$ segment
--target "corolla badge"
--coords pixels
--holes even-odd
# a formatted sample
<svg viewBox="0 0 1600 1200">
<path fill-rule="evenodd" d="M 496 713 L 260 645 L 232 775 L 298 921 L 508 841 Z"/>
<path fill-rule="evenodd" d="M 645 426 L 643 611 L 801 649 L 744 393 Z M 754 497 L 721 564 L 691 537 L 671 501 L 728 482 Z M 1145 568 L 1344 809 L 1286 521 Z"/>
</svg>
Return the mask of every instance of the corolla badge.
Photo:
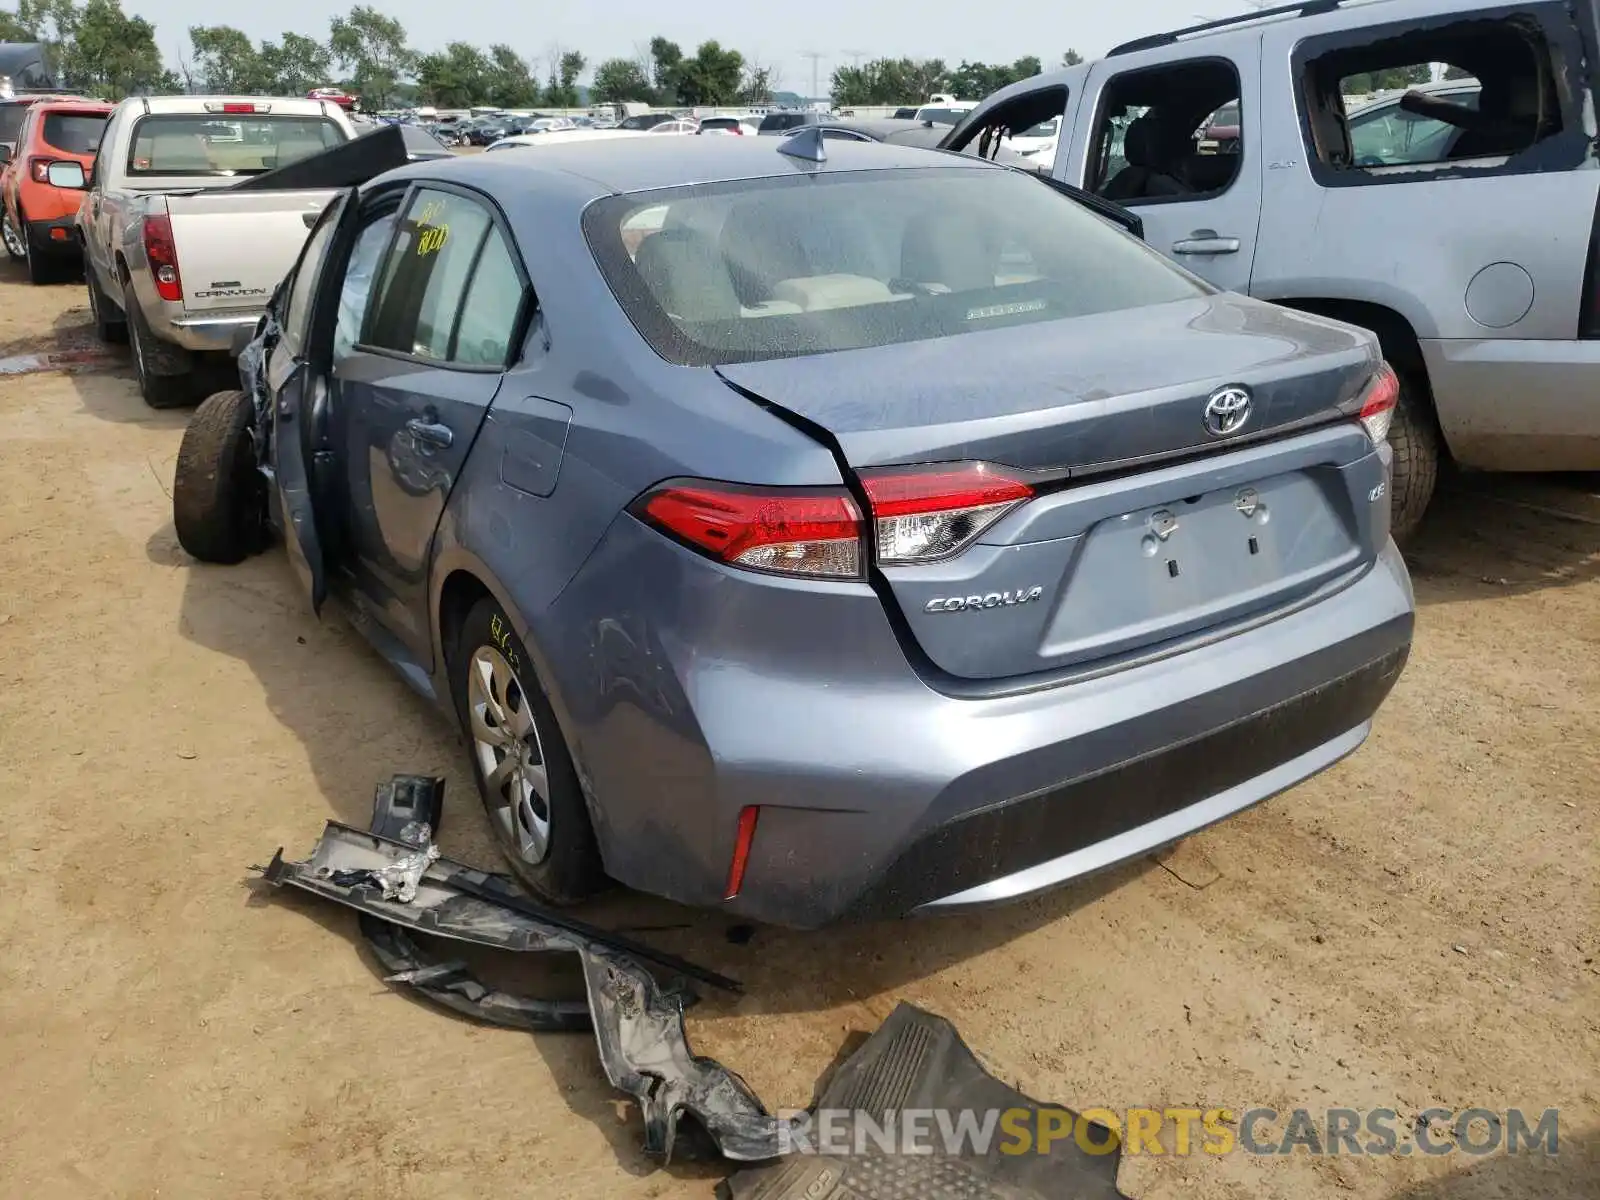
<svg viewBox="0 0 1600 1200">
<path fill-rule="evenodd" d="M 1218 390 L 1211 395 L 1206 403 L 1203 414 L 1206 431 L 1214 437 L 1226 436 L 1236 432 L 1246 424 L 1251 413 L 1252 401 L 1249 391 L 1242 386 L 1232 385 Z"/>
<path fill-rule="evenodd" d="M 929 600 L 923 608 L 928 613 L 983 610 L 994 609 L 1038 601 L 1043 595 L 1042 585 L 1010 591 L 1000 591 L 964 596 L 938 597 Z"/>
</svg>

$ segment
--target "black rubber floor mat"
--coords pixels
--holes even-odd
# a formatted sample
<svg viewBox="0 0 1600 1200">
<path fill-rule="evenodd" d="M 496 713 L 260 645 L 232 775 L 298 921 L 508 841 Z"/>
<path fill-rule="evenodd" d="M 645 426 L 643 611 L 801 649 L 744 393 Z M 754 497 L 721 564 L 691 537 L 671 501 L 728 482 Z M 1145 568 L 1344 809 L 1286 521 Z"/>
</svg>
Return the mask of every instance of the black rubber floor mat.
<svg viewBox="0 0 1600 1200">
<path fill-rule="evenodd" d="M 1128 1200 L 1115 1186 L 1122 1149 L 1113 1132 L 1098 1124 L 1083 1124 L 1076 1112 L 1032 1100 L 988 1075 L 948 1021 L 903 1002 L 874 1034 L 839 1068 L 812 1110 L 812 1126 L 801 1135 L 789 1155 L 773 1163 L 742 1170 L 725 1182 L 720 1193 L 731 1200 Z"/>
</svg>

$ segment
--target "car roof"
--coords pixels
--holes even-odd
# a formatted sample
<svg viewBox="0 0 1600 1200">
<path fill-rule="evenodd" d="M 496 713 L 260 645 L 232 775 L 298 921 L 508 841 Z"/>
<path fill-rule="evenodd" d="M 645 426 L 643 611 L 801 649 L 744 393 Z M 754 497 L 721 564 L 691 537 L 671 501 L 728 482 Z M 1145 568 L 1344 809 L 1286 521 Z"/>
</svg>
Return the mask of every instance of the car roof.
<svg viewBox="0 0 1600 1200">
<path fill-rule="evenodd" d="M 601 189 L 593 195 L 645 191 L 698 184 L 752 180 L 792 174 L 923 168 L 996 169 L 980 160 L 883 143 L 828 142 L 826 162 L 814 163 L 778 152 L 789 141 L 769 138 L 758 139 L 673 137 L 625 139 L 622 143 L 587 139 L 579 143 L 559 143 L 541 147 L 538 153 L 459 156 L 445 167 L 451 177 L 502 197 L 530 172 L 563 175 Z"/>
<path fill-rule="evenodd" d="M 99 115 L 108 115 L 115 107 L 114 103 L 81 99 L 60 100 L 45 98 L 34 106 L 45 111 Z"/>
</svg>

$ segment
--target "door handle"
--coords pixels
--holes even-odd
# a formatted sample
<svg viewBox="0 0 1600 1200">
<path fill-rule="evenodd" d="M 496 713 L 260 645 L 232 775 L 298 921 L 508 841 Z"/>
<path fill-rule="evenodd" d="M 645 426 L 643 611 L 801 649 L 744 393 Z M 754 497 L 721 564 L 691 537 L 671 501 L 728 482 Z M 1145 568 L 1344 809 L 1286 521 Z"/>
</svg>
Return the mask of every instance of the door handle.
<svg viewBox="0 0 1600 1200">
<path fill-rule="evenodd" d="M 446 448 L 453 444 L 453 433 L 450 427 L 441 423 L 431 422 L 421 418 L 412 418 L 406 422 L 406 429 L 419 441 L 435 447 Z"/>
<path fill-rule="evenodd" d="M 1241 245 L 1239 238 L 1219 236 L 1212 230 L 1196 230 L 1190 238 L 1176 241 L 1171 248 L 1175 254 L 1197 255 L 1227 254 L 1238 253 Z"/>
</svg>

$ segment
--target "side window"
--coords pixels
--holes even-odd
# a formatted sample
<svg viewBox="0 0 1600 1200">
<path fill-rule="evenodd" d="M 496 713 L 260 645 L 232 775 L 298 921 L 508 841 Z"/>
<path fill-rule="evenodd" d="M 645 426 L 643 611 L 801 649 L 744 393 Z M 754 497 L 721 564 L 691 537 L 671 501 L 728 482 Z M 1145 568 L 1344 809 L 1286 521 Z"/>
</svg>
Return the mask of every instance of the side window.
<svg viewBox="0 0 1600 1200">
<path fill-rule="evenodd" d="M 1087 188 L 1122 204 L 1205 199 L 1225 192 L 1239 175 L 1246 114 L 1242 110 L 1239 77 L 1232 63 L 1223 59 L 1204 59 L 1127 72 L 1113 77 L 1103 89 L 1091 141 L 1092 152 Z"/>
<path fill-rule="evenodd" d="M 388 211 L 367 223 L 358 235 L 347 264 L 341 290 L 333 344 L 333 361 L 338 362 L 348 355 L 359 340 L 380 256 L 388 242 L 398 217 L 398 211 Z"/>
<path fill-rule="evenodd" d="M 470 365 L 504 365 L 510 360 L 511 340 L 521 308 L 524 288 L 510 249 L 497 229 L 491 227 L 461 309 L 455 334 L 452 361 Z"/>
<path fill-rule="evenodd" d="M 1582 159 L 1585 143 L 1573 88 L 1558 76 L 1576 48 L 1571 23 L 1560 6 L 1536 4 L 1505 18 L 1471 20 L 1421 29 L 1398 25 L 1365 30 L 1359 43 L 1337 34 L 1305 41 L 1294 58 L 1312 172 L 1325 185 L 1357 185 L 1409 178 L 1455 164 L 1491 171 L 1546 170 L 1552 165 L 1548 152 L 1525 168 L 1516 157 L 1536 146 L 1563 138 L 1572 146 L 1572 166 Z"/>
<path fill-rule="evenodd" d="M 337 210 L 343 206 L 336 202 L 323 214 L 304 247 L 300 258 L 287 284 L 287 292 L 279 314 L 283 339 L 293 353 L 299 354 L 304 348 L 312 298 L 321 265 L 338 224 Z"/>
<path fill-rule="evenodd" d="M 419 188 L 399 219 L 398 230 L 381 269 L 377 296 L 365 324 L 361 344 L 419 358 L 470 365 L 505 363 L 521 297 L 521 283 L 509 248 L 481 203 L 457 193 Z"/>
<path fill-rule="evenodd" d="M 997 106 L 976 120 L 948 145 L 948 149 L 988 158 L 997 158 L 1001 150 L 1009 148 L 1019 157 L 1013 164 L 1047 174 L 1051 173 L 1057 156 L 1059 137 L 1069 96 L 1067 87 L 1054 85 L 1026 93 Z"/>
</svg>

